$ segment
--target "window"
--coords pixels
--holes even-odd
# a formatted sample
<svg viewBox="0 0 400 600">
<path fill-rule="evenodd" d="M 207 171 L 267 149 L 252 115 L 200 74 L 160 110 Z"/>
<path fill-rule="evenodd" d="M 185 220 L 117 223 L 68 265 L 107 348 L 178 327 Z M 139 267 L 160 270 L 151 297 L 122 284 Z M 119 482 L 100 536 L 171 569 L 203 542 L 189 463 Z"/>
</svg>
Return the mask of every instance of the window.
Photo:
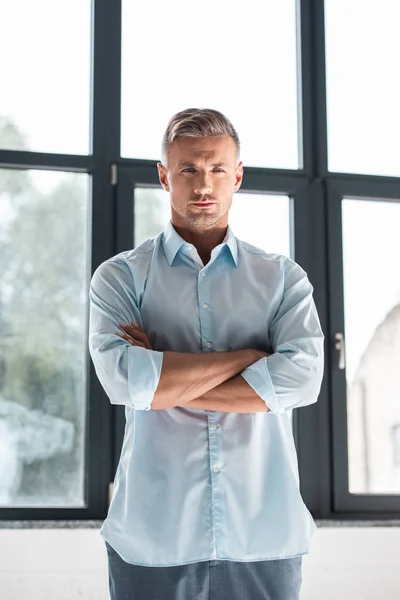
<svg viewBox="0 0 400 600">
<path fill-rule="evenodd" d="M 0 290 L 0 385 L 0 504 L 4 507 L 85 507 L 85 461 L 87 390 L 86 315 L 89 271 L 87 229 L 89 197 L 88 175 L 42 171 L 0 170 L 0 247 L 2 282 Z"/>
<path fill-rule="evenodd" d="M 6 149 L 75 154 L 87 154 L 89 150 L 90 67 L 91 0 L 73 0 L 55 3 L 50 0 L 37 0 L 33 2 L 0 0 L 0 54 L 3 58 L 0 64 L 1 93 L 0 98 L 0 148 Z"/>
<path fill-rule="evenodd" d="M 361 173 L 380 175 L 400 175 L 400 154 L 398 144 L 400 133 L 400 117 L 398 107 L 400 103 L 400 85 L 396 74 L 399 66 L 398 25 L 400 17 L 400 4 L 391 0 L 375 0 L 368 2 L 361 0 L 325 0 L 326 26 L 327 98 L 329 171 Z"/>
<path fill-rule="evenodd" d="M 399 277 L 400 137 L 397 24 L 400 16 L 398 3 L 333 0 L 312 3 L 298 0 L 202 3 L 201 10 L 180 0 L 157 4 L 125 0 L 120 3 L 74 0 L 63 6 L 42 0 L 34 3 L 0 0 L 1 93 L 0 98 L 0 264 L 3 281 L 0 290 L 0 519 L 105 519 L 109 491 L 120 456 L 125 424 L 124 407 L 111 405 L 97 378 L 87 348 L 88 281 L 96 268 L 105 260 L 161 232 L 170 217 L 168 197 L 160 185 L 157 169 L 165 127 L 173 114 L 188 107 L 213 107 L 230 118 L 240 137 L 245 175 L 240 189 L 234 196 L 228 221 L 237 237 L 270 252 L 292 256 L 307 272 L 326 339 L 325 374 L 318 403 L 293 411 L 293 432 L 297 449 L 302 498 L 315 518 L 400 518 L 398 340 Z"/>
<path fill-rule="evenodd" d="M 400 258 L 400 240 L 398 236 L 398 224 L 400 220 L 400 203 L 366 199 L 346 199 L 342 202 L 343 225 L 344 293 L 346 345 L 346 363 L 349 463 L 349 489 L 351 493 L 400 493 L 400 483 L 392 460 L 391 431 L 400 419 L 400 383 L 398 373 L 398 358 L 400 354 L 400 272 L 398 266 Z"/>
<path fill-rule="evenodd" d="M 229 216 L 229 222 L 236 237 L 263 249 L 267 252 L 275 252 L 291 257 L 291 242 L 290 199 L 282 195 L 238 193 L 234 194 Z M 170 218 L 170 211 L 169 194 L 162 189 L 146 188 L 135 188 L 135 233 L 134 242 L 136 247 L 148 238 L 155 236 L 164 229 Z M 258 215 L 255 223 L 253 216 Z"/>
<path fill-rule="evenodd" d="M 302 161 L 298 151 L 297 63 L 296 48 L 296 3 L 290 0 L 260 2 L 252 0 L 243 7 L 226 0 L 216 3 L 211 0 L 203 0 L 200 9 L 190 10 L 184 0 L 157 4 L 157 19 L 154 19 L 154 5 L 150 3 L 124 0 L 122 4 L 122 102 L 121 155 L 127 157 L 159 160 L 162 134 L 170 117 L 179 110 L 189 107 L 214 108 L 223 112 L 240 132 L 243 151 L 242 158 L 245 165 L 297 169 Z"/>
</svg>

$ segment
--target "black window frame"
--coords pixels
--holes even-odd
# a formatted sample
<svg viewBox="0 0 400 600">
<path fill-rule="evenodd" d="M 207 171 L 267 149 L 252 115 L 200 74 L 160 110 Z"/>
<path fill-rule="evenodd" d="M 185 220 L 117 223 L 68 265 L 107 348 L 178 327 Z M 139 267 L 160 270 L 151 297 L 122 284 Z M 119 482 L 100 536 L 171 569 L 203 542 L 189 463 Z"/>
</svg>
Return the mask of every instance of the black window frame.
<svg viewBox="0 0 400 600">
<path fill-rule="evenodd" d="M 344 195 L 371 196 L 371 190 L 380 190 L 379 197 L 399 197 L 400 178 L 334 173 L 328 172 L 324 13 L 324 0 L 297 0 L 299 76 L 298 84 L 301 160 L 299 170 L 246 167 L 240 192 L 277 193 L 293 198 L 293 218 L 294 258 L 307 272 L 314 289 L 314 297 L 325 336 L 325 371 L 318 403 L 293 411 L 295 441 L 298 454 L 301 494 L 314 519 L 351 520 L 400 519 L 400 496 L 374 497 L 354 495 L 349 503 L 343 476 L 343 451 L 338 451 L 338 436 L 343 436 L 346 429 L 343 371 L 338 374 L 335 366 L 337 358 L 332 333 L 343 325 L 343 302 L 340 307 L 332 301 L 334 288 L 342 292 L 341 257 L 334 239 L 341 229 L 338 198 Z M 121 0 L 92 0 L 92 89 L 91 148 L 88 156 L 18 151 L 0 149 L 0 168 L 61 170 L 88 173 L 92 179 L 92 244 L 91 273 L 108 257 L 134 246 L 134 188 L 142 186 L 160 187 L 155 160 L 122 158 L 120 152 L 121 110 Z M 95 374 L 93 366 L 88 355 L 87 443 L 86 474 L 87 508 L 0 508 L 0 520 L 70 520 L 103 519 L 107 514 L 110 484 L 113 480 L 119 460 L 125 425 L 124 407 L 111 405 Z"/>
</svg>

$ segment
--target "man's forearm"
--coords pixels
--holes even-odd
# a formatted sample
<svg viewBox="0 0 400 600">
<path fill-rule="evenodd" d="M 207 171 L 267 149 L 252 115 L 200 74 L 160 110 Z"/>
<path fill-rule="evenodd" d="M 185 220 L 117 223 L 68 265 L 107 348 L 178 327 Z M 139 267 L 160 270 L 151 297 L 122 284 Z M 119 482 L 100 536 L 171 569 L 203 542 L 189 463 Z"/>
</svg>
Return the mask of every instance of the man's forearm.
<svg viewBox="0 0 400 600">
<path fill-rule="evenodd" d="M 151 406 L 152 410 L 160 410 L 177 406 L 182 406 L 189 402 L 202 396 L 230 379 L 255 362 L 267 353 L 251 349 L 244 349 L 239 351 L 225 352 L 199 353 L 185 353 L 165 351 L 160 379 Z M 251 389 L 242 377 L 244 384 Z"/>
<path fill-rule="evenodd" d="M 224 412 L 250 413 L 259 412 L 268 412 L 269 410 L 263 399 L 259 397 L 253 389 L 242 376 L 238 374 L 197 398 L 182 405 L 182 406 L 201 410 L 212 410 Z"/>
</svg>

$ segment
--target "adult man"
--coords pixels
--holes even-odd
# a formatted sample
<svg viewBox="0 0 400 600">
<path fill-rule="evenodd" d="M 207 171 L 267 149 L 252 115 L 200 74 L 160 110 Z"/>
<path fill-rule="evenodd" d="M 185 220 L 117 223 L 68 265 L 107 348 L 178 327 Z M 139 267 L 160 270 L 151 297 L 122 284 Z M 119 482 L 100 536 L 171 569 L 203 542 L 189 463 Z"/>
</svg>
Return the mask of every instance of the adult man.
<svg viewBox="0 0 400 600">
<path fill-rule="evenodd" d="M 227 222 L 233 194 L 241 185 L 243 174 L 238 135 L 229 120 L 217 110 L 189 108 L 172 116 L 163 138 L 162 163 L 157 163 L 161 186 L 170 193 L 171 219 L 165 231 L 135 248 L 108 259 L 95 270 L 90 287 L 90 351 L 97 374 L 112 403 L 125 405 L 126 424 L 123 446 L 115 480 L 113 498 L 101 532 L 107 547 L 111 598 L 139 600 L 298 600 L 301 583 L 302 556 L 308 552 L 316 526 L 300 495 L 296 454 L 290 423 L 290 409 L 317 401 L 323 374 L 323 335 L 312 295 L 313 289 L 303 268 L 286 256 L 268 253 L 236 238 Z"/>
</svg>

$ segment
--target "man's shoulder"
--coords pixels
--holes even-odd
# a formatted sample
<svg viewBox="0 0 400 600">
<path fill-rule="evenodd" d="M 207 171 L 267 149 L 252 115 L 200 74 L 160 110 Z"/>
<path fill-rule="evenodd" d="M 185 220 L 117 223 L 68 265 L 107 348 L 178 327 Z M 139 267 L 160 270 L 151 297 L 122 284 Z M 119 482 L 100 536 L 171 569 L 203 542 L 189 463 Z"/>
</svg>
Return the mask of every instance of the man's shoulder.
<svg viewBox="0 0 400 600">
<path fill-rule="evenodd" d="M 108 260 L 113 261 L 123 260 L 128 261 L 135 261 L 135 259 L 139 259 L 153 251 L 155 248 L 158 240 L 162 234 L 161 233 L 156 236 L 147 239 L 137 246 L 131 249 L 123 251 L 109 258 Z"/>
<path fill-rule="evenodd" d="M 295 262 L 286 255 L 272 252 L 268 252 L 261 248 L 244 241 L 237 238 L 238 245 L 242 248 L 244 252 L 249 254 L 258 256 L 264 260 L 278 262 L 284 264 L 286 261 Z"/>
<path fill-rule="evenodd" d="M 103 261 L 97 268 L 95 273 L 100 272 L 104 274 L 113 273 L 121 273 L 125 272 L 130 274 L 146 272 L 151 261 L 152 253 L 156 247 L 157 241 L 161 234 L 158 234 L 157 236 L 147 239 L 134 248 L 119 252 Z"/>
<path fill-rule="evenodd" d="M 246 259 L 247 264 L 256 269 L 265 269 L 270 274 L 274 273 L 285 278 L 288 273 L 296 273 L 300 276 L 304 276 L 306 273 L 301 265 L 293 259 L 285 254 L 273 252 L 268 252 L 256 246 L 242 240 L 237 239 L 238 246 L 240 246 Z"/>
</svg>

